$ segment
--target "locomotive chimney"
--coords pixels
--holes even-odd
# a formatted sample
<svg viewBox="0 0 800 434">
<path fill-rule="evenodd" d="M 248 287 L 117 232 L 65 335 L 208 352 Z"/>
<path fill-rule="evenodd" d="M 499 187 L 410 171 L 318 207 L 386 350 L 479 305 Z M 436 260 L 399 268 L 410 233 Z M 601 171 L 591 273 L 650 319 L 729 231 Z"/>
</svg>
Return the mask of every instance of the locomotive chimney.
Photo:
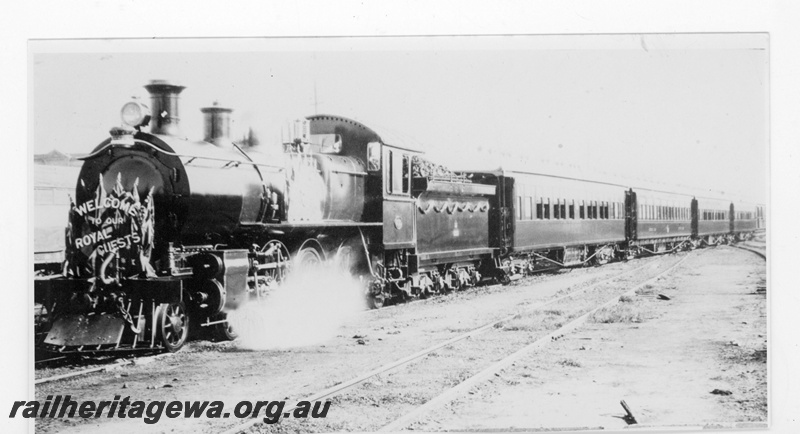
<svg viewBox="0 0 800 434">
<path fill-rule="evenodd" d="M 232 109 L 228 108 L 219 107 L 215 100 L 212 107 L 207 107 L 200 109 L 204 116 L 204 125 L 205 135 L 204 140 L 221 147 L 227 147 L 231 146 L 232 142 L 230 138 L 230 121 Z"/>
<path fill-rule="evenodd" d="M 164 80 L 153 80 L 145 87 L 151 96 L 151 110 L 152 116 L 150 124 L 152 134 L 179 135 L 179 118 L 178 103 L 179 95 L 185 87 L 173 84 Z"/>
</svg>

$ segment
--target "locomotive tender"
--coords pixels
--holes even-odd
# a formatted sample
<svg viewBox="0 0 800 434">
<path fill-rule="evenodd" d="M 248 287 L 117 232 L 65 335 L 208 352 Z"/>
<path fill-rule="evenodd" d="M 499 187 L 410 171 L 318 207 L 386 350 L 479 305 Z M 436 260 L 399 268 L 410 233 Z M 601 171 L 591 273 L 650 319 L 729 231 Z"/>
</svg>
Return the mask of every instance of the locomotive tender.
<svg viewBox="0 0 800 434">
<path fill-rule="evenodd" d="M 48 312 L 48 331 L 41 343 L 46 349 L 64 352 L 91 352 L 163 349 L 177 351 L 187 340 L 190 327 L 201 326 L 225 340 L 235 337 L 225 315 L 250 300 L 266 297 L 293 270 L 333 259 L 365 278 L 365 291 L 375 308 L 387 300 L 426 296 L 476 284 L 486 276 L 505 282 L 543 266 L 599 263 L 644 252 L 652 253 L 746 237 L 763 225 L 763 206 L 730 202 L 541 174 L 501 170 L 457 174 L 427 163 L 419 152 L 383 140 L 379 134 L 358 122 L 337 116 L 315 115 L 295 124 L 292 138 L 279 154 L 259 145 L 236 143 L 229 138 L 230 109 L 215 105 L 201 110 L 205 118 L 205 140 L 191 142 L 179 135 L 178 99 L 183 87 L 159 80 L 145 86 L 151 95 L 152 117 L 143 103 L 130 102 L 122 108 L 123 127 L 118 127 L 85 158 L 70 209 L 63 274 L 35 280 L 35 298 Z"/>
</svg>

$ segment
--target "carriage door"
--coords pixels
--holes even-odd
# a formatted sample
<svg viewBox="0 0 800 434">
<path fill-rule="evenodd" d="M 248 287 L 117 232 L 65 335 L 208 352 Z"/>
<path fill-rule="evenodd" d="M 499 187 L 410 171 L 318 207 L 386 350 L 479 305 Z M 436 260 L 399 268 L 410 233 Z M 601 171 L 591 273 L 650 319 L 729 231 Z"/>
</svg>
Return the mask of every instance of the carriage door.
<svg viewBox="0 0 800 434">
<path fill-rule="evenodd" d="M 411 157 L 410 152 L 384 145 L 383 158 L 384 162 L 383 215 L 383 242 L 386 249 L 415 248 L 415 229 L 414 218 L 415 204 L 411 196 Z"/>
<path fill-rule="evenodd" d="M 632 189 L 625 192 L 626 234 L 626 236 L 629 242 L 637 239 L 637 199 L 636 194 Z"/>
<path fill-rule="evenodd" d="M 697 237 L 699 230 L 699 216 L 698 201 L 694 197 L 691 202 L 691 216 L 692 222 L 691 224 L 693 237 Z"/>
<path fill-rule="evenodd" d="M 501 175 L 496 176 L 497 192 L 494 197 L 490 199 L 489 224 L 490 246 L 495 248 L 506 249 L 512 247 L 514 228 L 513 202 L 514 198 L 514 178 Z"/>
<path fill-rule="evenodd" d="M 732 234 L 734 231 L 734 219 L 735 221 L 734 214 L 735 210 L 734 205 L 735 204 L 731 203 L 729 209 L 729 230 Z"/>
</svg>

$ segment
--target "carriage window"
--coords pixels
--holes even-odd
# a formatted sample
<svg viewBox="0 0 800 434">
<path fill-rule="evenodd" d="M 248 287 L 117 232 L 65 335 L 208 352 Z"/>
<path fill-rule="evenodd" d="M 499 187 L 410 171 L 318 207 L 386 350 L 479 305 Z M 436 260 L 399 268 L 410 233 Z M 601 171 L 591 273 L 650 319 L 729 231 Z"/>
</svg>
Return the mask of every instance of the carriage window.
<svg viewBox="0 0 800 434">
<path fill-rule="evenodd" d="M 571 219 L 575 219 L 575 205 L 574 200 L 572 200 L 569 206 L 569 218 Z"/>
<path fill-rule="evenodd" d="M 532 220 L 532 208 L 531 206 L 532 202 L 532 198 L 530 197 L 526 197 L 524 215 L 526 220 Z"/>
<path fill-rule="evenodd" d="M 585 219 L 585 204 L 582 200 L 579 206 L 579 218 L 581 219 Z"/>
<path fill-rule="evenodd" d="M 536 213 L 537 219 L 542 219 L 543 217 L 543 198 L 540 197 L 536 205 Z"/>
<path fill-rule="evenodd" d="M 550 199 L 548 198 L 546 203 L 544 205 L 544 218 L 546 219 L 550 219 Z"/>
<path fill-rule="evenodd" d="M 522 196 L 517 196 L 517 220 L 522 220 L 523 216 L 523 206 L 522 202 L 523 200 Z"/>
<path fill-rule="evenodd" d="M 560 203 L 561 211 L 561 217 L 562 219 L 566 219 L 567 218 L 566 209 L 566 200 L 564 199 L 565 200 L 560 200 L 561 204 Z"/>
<path fill-rule="evenodd" d="M 553 217 L 554 219 L 558 219 L 562 218 L 561 216 L 560 199 L 556 199 L 554 205 L 553 213 Z"/>
</svg>

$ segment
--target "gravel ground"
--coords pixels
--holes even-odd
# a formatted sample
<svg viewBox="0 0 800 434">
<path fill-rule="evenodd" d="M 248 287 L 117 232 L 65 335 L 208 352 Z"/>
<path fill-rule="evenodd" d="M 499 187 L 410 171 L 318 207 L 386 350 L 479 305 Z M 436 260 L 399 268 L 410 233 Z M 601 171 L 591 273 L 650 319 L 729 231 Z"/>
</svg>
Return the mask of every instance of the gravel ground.
<svg viewBox="0 0 800 434">
<path fill-rule="evenodd" d="M 765 279 L 765 261 L 747 252 L 725 247 L 695 253 L 670 277 L 629 301 L 619 303 L 629 315 L 601 315 L 580 330 L 517 363 L 494 379 L 413 426 L 417 430 L 465 430 L 570 428 L 579 429 L 621 429 L 627 427 L 620 401 L 625 399 L 638 423 L 630 427 L 765 427 L 767 422 L 766 297 L 756 292 L 757 285 Z M 657 294 L 667 295 L 671 300 L 658 299 Z"/>
<path fill-rule="evenodd" d="M 765 420 L 766 408 L 765 353 L 754 353 L 759 338 L 744 338 L 766 332 L 764 295 L 727 297 L 719 291 L 753 291 L 751 280 L 763 279 L 764 261 L 750 253 L 733 249 L 710 249 L 690 254 L 691 267 L 685 264 L 665 288 L 677 295 L 669 302 L 640 297 L 630 303 L 642 319 L 642 323 L 592 323 L 534 355 L 523 372 L 513 369 L 413 426 L 427 430 L 479 427 L 508 427 L 512 425 L 488 421 L 522 417 L 534 409 L 549 414 L 537 426 L 575 426 L 580 419 L 567 417 L 568 424 L 560 423 L 553 413 L 569 413 L 570 407 L 585 412 L 591 408 L 573 398 L 558 404 L 558 392 L 565 396 L 577 389 L 596 405 L 608 405 L 607 414 L 620 415 L 619 399 L 626 399 L 642 424 L 693 423 L 697 418 L 680 415 L 666 417 L 663 405 L 638 398 L 649 393 L 663 394 L 671 409 L 684 408 L 681 400 L 663 392 L 686 390 L 681 384 L 689 378 L 681 369 L 696 369 L 715 388 L 735 391 L 729 396 L 708 395 L 706 410 L 724 408 L 729 412 L 707 420 Z M 116 395 L 130 396 L 132 400 L 223 400 L 227 410 L 240 400 L 297 400 L 498 318 L 624 270 L 647 265 L 637 276 L 642 281 L 675 262 L 675 255 L 541 275 L 503 287 L 482 287 L 451 295 L 354 315 L 343 323 L 335 337 L 304 347 L 254 351 L 237 342 L 215 343 L 197 340 L 172 356 L 106 373 L 37 386 L 36 397 L 42 401 L 48 394 L 71 394 L 74 400 L 111 399 Z M 376 429 L 529 342 L 577 316 L 621 290 L 620 286 L 599 288 L 580 300 L 564 301 L 505 323 L 494 330 L 442 349 L 421 360 L 369 380 L 358 387 L 333 398 L 327 419 L 285 420 L 276 425 L 257 425 L 253 432 L 291 432 Z M 109 419 L 48 419 L 37 421 L 37 432 L 218 432 L 236 424 L 239 420 L 163 419 L 156 425 L 145 425 L 141 420 Z M 691 337 L 696 340 L 694 363 L 681 367 L 682 359 L 671 360 Z M 594 387 L 615 397 L 609 401 L 591 392 L 587 377 L 601 383 Z M 588 418 L 584 424 L 609 427 L 622 421 L 606 415 L 601 425 Z M 699 323 L 705 328 L 687 327 L 703 309 L 713 309 Z M 37 378 L 61 373 L 63 369 L 37 371 Z M 747 396 L 742 381 L 745 376 L 752 383 Z M 670 361 L 662 366 L 650 367 L 651 360 Z M 514 424 L 531 428 L 530 418 Z M 676 381 L 664 381 L 666 373 L 675 374 Z M 504 395 L 519 407 L 503 402 Z"/>
</svg>

